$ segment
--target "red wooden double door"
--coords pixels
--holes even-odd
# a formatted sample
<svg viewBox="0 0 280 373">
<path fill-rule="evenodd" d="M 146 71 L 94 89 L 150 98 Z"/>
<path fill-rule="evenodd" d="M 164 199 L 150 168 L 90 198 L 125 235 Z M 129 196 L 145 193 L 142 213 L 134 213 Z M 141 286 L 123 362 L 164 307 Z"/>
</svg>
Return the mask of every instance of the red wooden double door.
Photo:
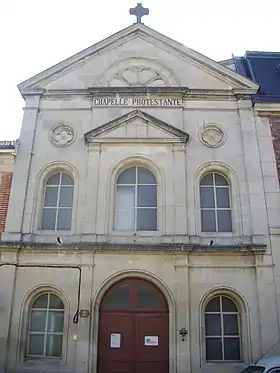
<svg viewBox="0 0 280 373">
<path fill-rule="evenodd" d="M 100 306 L 99 325 L 98 362 L 97 369 L 97 373 L 168 373 L 169 367 L 169 325 L 168 306 L 164 297 L 157 287 L 147 281 L 140 279 L 133 278 L 121 281 L 116 284 L 105 294 Z"/>
</svg>

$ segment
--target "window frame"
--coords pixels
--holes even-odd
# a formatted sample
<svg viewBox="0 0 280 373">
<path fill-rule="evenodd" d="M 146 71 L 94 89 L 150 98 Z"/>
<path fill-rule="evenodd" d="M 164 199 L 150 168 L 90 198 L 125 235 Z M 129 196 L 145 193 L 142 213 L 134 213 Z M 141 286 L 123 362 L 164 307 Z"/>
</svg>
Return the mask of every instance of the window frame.
<svg viewBox="0 0 280 373">
<path fill-rule="evenodd" d="M 209 243 L 208 239 L 214 238 L 218 240 L 221 244 L 236 243 L 236 238 L 241 239 L 246 232 L 251 232 L 250 222 L 244 221 L 243 214 L 248 213 L 248 208 L 246 206 L 241 206 L 241 192 L 246 196 L 246 191 L 243 186 L 239 186 L 239 175 L 231 167 L 224 163 L 217 161 L 210 161 L 199 166 L 194 174 L 193 185 L 195 219 L 193 228 L 195 235 L 199 236 L 206 245 Z M 222 174 L 228 181 L 230 186 L 231 198 L 232 226 L 232 232 L 202 232 L 201 227 L 200 195 L 200 181 L 205 174 L 213 172 Z"/>
<path fill-rule="evenodd" d="M 18 345 L 18 358 L 20 363 L 24 368 L 28 369 L 32 367 L 36 367 L 39 369 L 44 366 L 51 364 L 51 366 L 62 367 L 67 363 L 68 353 L 68 346 L 69 324 L 70 319 L 69 316 L 69 311 L 70 307 L 68 298 L 64 292 L 54 286 L 42 285 L 32 289 L 25 295 L 22 306 L 22 316 L 20 319 L 20 324 L 21 336 L 20 340 L 24 342 Z M 43 357 L 37 356 L 35 357 L 27 356 L 28 342 L 28 337 L 30 314 L 32 306 L 34 302 L 38 297 L 45 293 L 51 293 L 58 297 L 63 303 L 64 307 L 63 339 L 62 340 L 62 355 L 60 358 L 54 357 Z"/>
<path fill-rule="evenodd" d="M 131 164 L 127 165 L 127 167 L 120 169 L 118 173 L 116 173 L 114 181 L 114 189 L 113 187 L 114 195 L 114 199 L 112 219 L 112 228 L 113 234 L 134 234 L 141 235 L 150 234 L 148 235 L 155 234 L 155 235 L 159 234 L 159 228 L 160 224 L 159 219 L 160 219 L 159 212 L 159 187 L 158 176 L 148 165 L 140 163 Z M 116 228 L 115 221 L 117 209 L 117 192 L 118 186 L 130 186 L 134 187 L 134 200 L 135 204 L 134 211 L 134 229 L 130 230 L 123 230 Z M 156 190 L 156 207 L 142 207 L 137 205 L 137 186 L 140 185 L 155 186 Z M 156 210 L 156 229 L 152 230 L 137 230 L 137 211 L 142 208 L 143 209 L 151 209 Z M 156 183 L 154 184 L 138 184 L 137 182 L 138 168 L 142 168 L 148 171 L 152 174 L 155 179 Z M 122 173 L 131 168 L 136 168 L 136 180 L 134 184 L 118 184 L 118 180 Z"/>
<path fill-rule="evenodd" d="M 79 175 L 77 171 L 73 165 L 69 163 L 65 162 L 53 162 L 53 163 L 46 165 L 40 172 L 37 176 L 36 181 L 34 188 L 34 196 L 36 196 L 36 200 L 33 206 L 32 212 L 33 210 L 31 221 L 32 230 L 35 235 L 40 235 L 41 239 L 45 240 L 49 240 L 48 236 L 66 236 L 75 234 L 77 229 L 78 198 L 79 194 Z M 42 216 L 43 210 L 45 190 L 45 185 L 47 181 L 51 176 L 58 172 L 63 172 L 67 174 L 72 177 L 74 184 L 74 188 L 72 209 L 72 213 L 71 230 L 47 230 L 41 229 Z"/>
<path fill-rule="evenodd" d="M 59 171 L 51 173 L 44 181 L 43 188 L 43 197 L 41 209 L 41 213 L 40 230 L 43 231 L 55 232 L 59 231 L 64 232 L 68 232 L 72 230 L 73 218 L 74 201 L 75 185 L 75 181 L 72 175 L 67 172 L 63 170 L 59 170 Z M 60 210 L 67 210 L 71 210 L 71 222 L 70 229 L 57 229 L 58 219 L 58 215 Z M 55 210 L 55 229 L 47 229 L 42 227 L 43 221 L 44 210 L 48 210 L 51 209 Z M 72 206 L 70 207 L 59 206 L 61 195 L 61 189 L 64 187 L 73 189 Z M 58 188 L 57 194 L 58 193 L 56 206 L 45 206 L 45 201 L 46 193 L 48 188 L 57 188 Z M 55 175 L 59 174 L 59 182 L 57 185 L 53 184 L 48 185 L 48 181 L 49 181 L 51 177 L 55 176 Z M 73 182 L 73 185 L 67 184 L 62 184 L 62 180 L 63 174 L 64 174 L 71 178 Z"/>
<path fill-rule="evenodd" d="M 223 173 L 214 170 L 207 172 L 203 173 L 199 180 L 199 202 L 200 218 L 200 222 L 201 232 L 205 234 L 232 234 L 233 232 L 232 197 L 231 183 L 228 179 Z M 202 211 L 214 211 L 215 219 L 215 231 L 206 231 L 202 230 Z M 206 208 L 201 206 L 201 200 L 200 196 L 201 192 L 201 189 L 206 189 L 209 188 L 213 188 L 214 204 L 214 208 Z M 218 221 L 218 217 L 219 211 L 230 211 L 231 223 L 231 230 L 227 231 L 221 231 L 217 229 L 219 228 Z M 219 208 L 217 202 L 217 189 L 228 189 L 229 207 L 227 208 Z M 221 176 L 227 183 L 227 185 L 216 185 L 215 175 Z M 201 181 L 210 174 L 212 179 L 212 184 L 206 185 L 201 185 Z"/>
<path fill-rule="evenodd" d="M 203 335 L 205 354 L 205 361 L 208 363 L 238 363 L 242 361 L 242 332 L 241 321 L 240 308 L 233 298 L 228 295 L 224 294 L 215 294 L 210 298 L 206 301 L 203 313 L 204 327 L 204 335 Z M 211 339 L 212 338 L 217 338 L 215 339 L 222 338 L 222 360 L 213 360 L 207 359 L 206 344 L 207 339 Z M 229 338 L 238 338 L 239 342 L 239 348 L 240 360 L 228 360 L 224 359 L 224 349 L 225 351 L 224 340 Z M 220 322 L 221 328 L 221 333 L 216 335 L 207 335 L 206 324 L 206 314 L 219 315 Z M 237 315 L 237 321 L 238 335 L 224 335 L 224 331 L 223 318 L 224 315 Z M 222 308 L 222 298 L 226 298 L 230 300 L 236 306 L 237 312 L 224 312 Z M 207 312 L 206 309 L 209 303 L 215 298 L 219 298 L 219 303 L 220 309 L 219 311 Z"/>
</svg>

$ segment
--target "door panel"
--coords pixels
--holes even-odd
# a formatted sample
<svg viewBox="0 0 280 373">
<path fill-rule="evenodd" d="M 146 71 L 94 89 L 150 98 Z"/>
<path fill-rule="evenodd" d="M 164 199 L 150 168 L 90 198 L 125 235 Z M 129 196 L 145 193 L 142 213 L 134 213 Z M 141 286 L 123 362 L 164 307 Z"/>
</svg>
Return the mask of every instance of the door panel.
<svg viewBox="0 0 280 373">
<path fill-rule="evenodd" d="M 168 306 L 166 300 L 161 292 L 157 287 L 145 280 L 134 278 L 126 278 L 112 286 L 105 294 L 100 305 L 99 322 L 97 373 L 168 373 L 169 369 L 169 319 Z M 121 335 L 121 339 L 120 346 L 116 348 L 110 347 L 110 337 L 112 333 Z M 152 345 L 153 338 L 145 343 L 145 337 L 157 337 L 159 342 Z"/>
<path fill-rule="evenodd" d="M 169 349 L 168 322 L 168 314 L 138 314 L 136 317 L 136 343 L 135 370 L 133 371 L 140 373 L 168 373 L 169 357 L 168 351 Z M 150 341 L 146 338 L 146 346 L 145 343 L 145 337 L 154 337 L 158 337 L 158 341 L 156 343 L 155 338 L 151 338 Z"/>
<path fill-rule="evenodd" d="M 102 314 L 100 318 L 99 330 L 98 373 L 132 373 L 132 364 L 134 359 L 133 336 L 131 332 L 133 328 L 133 320 L 129 314 Z M 120 348 L 115 348 L 111 347 L 111 334 L 113 333 L 121 334 Z"/>
</svg>

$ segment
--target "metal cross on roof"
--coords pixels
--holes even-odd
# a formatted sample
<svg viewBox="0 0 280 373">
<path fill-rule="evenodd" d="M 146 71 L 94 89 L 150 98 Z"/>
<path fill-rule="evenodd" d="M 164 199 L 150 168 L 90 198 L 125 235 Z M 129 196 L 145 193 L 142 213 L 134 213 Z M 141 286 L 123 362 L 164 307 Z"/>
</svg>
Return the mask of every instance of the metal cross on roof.
<svg viewBox="0 0 280 373">
<path fill-rule="evenodd" d="M 149 13 L 149 9 L 142 6 L 142 3 L 137 3 L 137 6 L 134 8 L 130 8 L 129 12 L 131 16 L 132 15 L 135 15 L 137 19 L 136 23 L 142 23 L 141 20 L 144 15 L 148 15 Z"/>
</svg>

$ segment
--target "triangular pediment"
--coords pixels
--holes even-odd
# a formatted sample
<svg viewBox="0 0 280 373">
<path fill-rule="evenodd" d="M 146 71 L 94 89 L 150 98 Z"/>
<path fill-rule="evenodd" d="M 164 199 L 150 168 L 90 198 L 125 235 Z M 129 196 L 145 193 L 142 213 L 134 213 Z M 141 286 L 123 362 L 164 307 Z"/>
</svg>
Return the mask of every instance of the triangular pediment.
<svg viewBox="0 0 280 373">
<path fill-rule="evenodd" d="M 25 81 L 18 86 L 23 95 L 35 93 L 41 90 L 46 91 L 85 90 L 94 87 L 152 86 L 187 87 L 191 89 L 211 89 L 243 91 L 249 94 L 255 92 L 258 88 L 257 84 L 216 62 L 142 24 L 135 24 L 128 27 L 52 67 Z"/>
<path fill-rule="evenodd" d="M 86 142 L 91 143 L 185 143 L 188 141 L 189 135 L 185 132 L 163 121 L 158 119 L 151 115 L 140 110 L 134 110 L 126 114 L 102 125 L 84 134 Z"/>
</svg>

